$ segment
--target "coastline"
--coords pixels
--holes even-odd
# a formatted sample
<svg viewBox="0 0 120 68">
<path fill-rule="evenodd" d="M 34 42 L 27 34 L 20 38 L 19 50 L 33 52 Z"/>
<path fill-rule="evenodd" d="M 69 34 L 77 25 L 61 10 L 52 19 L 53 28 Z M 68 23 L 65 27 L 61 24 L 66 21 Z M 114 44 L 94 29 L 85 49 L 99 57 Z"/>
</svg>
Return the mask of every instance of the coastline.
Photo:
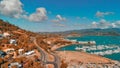
<svg viewBox="0 0 120 68">
<path fill-rule="evenodd" d="M 71 51 L 56 51 L 59 56 L 60 54 L 61 59 L 65 59 L 65 58 L 68 60 L 64 60 L 68 62 L 72 60 L 77 60 L 75 61 L 81 62 L 86 64 L 87 63 L 92 63 L 101 64 L 99 63 L 106 64 L 110 64 L 115 62 L 115 61 L 101 56 L 90 54 L 85 52 Z M 87 60 L 86 61 L 86 59 L 87 59 Z"/>
</svg>

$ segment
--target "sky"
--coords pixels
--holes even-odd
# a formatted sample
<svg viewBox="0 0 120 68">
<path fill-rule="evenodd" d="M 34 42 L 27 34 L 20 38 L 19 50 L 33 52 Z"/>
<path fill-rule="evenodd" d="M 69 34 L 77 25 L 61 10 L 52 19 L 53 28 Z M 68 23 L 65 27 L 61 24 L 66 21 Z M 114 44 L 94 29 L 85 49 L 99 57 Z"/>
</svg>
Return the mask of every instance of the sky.
<svg viewBox="0 0 120 68">
<path fill-rule="evenodd" d="M 55 32 L 71 30 L 87 29 L 92 28 L 99 28 L 103 29 L 108 28 L 120 28 L 120 0 L 0 0 L 0 19 L 2 19 L 5 21 L 10 22 L 10 23 L 20 27 L 23 29 L 29 30 L 35 32 Z"/>
</svg>

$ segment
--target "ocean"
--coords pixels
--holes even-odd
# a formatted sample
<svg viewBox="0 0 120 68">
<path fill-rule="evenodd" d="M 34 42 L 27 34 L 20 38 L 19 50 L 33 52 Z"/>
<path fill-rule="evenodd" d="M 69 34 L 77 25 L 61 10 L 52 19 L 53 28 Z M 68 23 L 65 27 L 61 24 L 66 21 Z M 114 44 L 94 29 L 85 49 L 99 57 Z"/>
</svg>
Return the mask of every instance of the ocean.
<svg viewBox="0 0 120 68">
<path fill-rule="evenodd" d="M 102 54 L 102 56 L 113 60 L 117 60 L 120 61 L 120 36 L 84 36 L 80 37 L 68 37 L 67 39 L 71 40 L 84 41 L 95 41 L 96 42 L 96 46 L 95 44 L 96 48 L 95 46 L 96 50 L 92 50 L 94 48 L 91 47 L 87 48 L 90 50 L 86 50 L 86 52 L 91 53 L 98 54 Z M 68 46 L 58 49 L 59 50 L 74 51 L 75 51 L 76 46 L 77 47 L 81 47 L 82 46 L 83 47 L 85 45 L 72 45 Z M 89 49 L 91 48 L 91 50 Z"/>
</svg>

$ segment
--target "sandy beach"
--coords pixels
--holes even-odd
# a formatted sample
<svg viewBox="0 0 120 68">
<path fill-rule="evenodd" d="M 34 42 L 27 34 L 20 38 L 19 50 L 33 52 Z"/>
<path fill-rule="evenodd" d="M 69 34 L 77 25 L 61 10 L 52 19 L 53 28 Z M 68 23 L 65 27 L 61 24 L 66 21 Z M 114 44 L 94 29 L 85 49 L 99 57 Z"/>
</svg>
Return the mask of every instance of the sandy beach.
<svg viewBox="0 0 120 68">
<path fill-rule="evenodd" d="M 84 64 L 89 63 L 102 64 L 109 64 L 113 62 L 115 62 L 111 60 L 100 56 L 90 54 L 83 52 L 69 51 L 57 51 L 57 53 L 60 57 L 60 58 L 65 60 L 65 61 L 69 63 L 70 62 L 76 62 L 76 63 L 80 62 Z"/>
</svg>

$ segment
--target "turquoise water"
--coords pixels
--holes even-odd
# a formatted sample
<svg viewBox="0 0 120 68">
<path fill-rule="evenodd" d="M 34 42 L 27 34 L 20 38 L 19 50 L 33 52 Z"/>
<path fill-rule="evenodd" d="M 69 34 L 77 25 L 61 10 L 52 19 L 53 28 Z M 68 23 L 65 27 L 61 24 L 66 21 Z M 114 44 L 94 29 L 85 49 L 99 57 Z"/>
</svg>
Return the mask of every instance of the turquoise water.
<svg viewBox="0 0 120 68">
<path fill-rule="evenodd" d="M 79 41 L 96 41 L 96 46 L 103 45 L 108 46 L 112 46 L 110 45 L 115 46 L 120 46 L 120 36 L 85 36 L 81 37 L 70 37 L 66 39 L 74 40 L 72 39 Z M 115 60 L 120 60 L 120 53 L 115 53 L 117 54 L 104 55 L 104 57 L 109 58 Z M 70 45 L 72 46 L 68 46 L 58 49 L 61 50 L 66 50 L 75 51 L 75 47 L 79 45 Z"/>
<path fill-rule="evenodd" d="M 115 45 L 120 45 L 120 36 L 84 36 L 82 37 L 70 37 L 67 39 L 76 39 L 78 41 L 96 41 L 96 44 L 99 45 L 110 45 L 108 44 L 112 45 L 117 44 Z"/>
</svg>

